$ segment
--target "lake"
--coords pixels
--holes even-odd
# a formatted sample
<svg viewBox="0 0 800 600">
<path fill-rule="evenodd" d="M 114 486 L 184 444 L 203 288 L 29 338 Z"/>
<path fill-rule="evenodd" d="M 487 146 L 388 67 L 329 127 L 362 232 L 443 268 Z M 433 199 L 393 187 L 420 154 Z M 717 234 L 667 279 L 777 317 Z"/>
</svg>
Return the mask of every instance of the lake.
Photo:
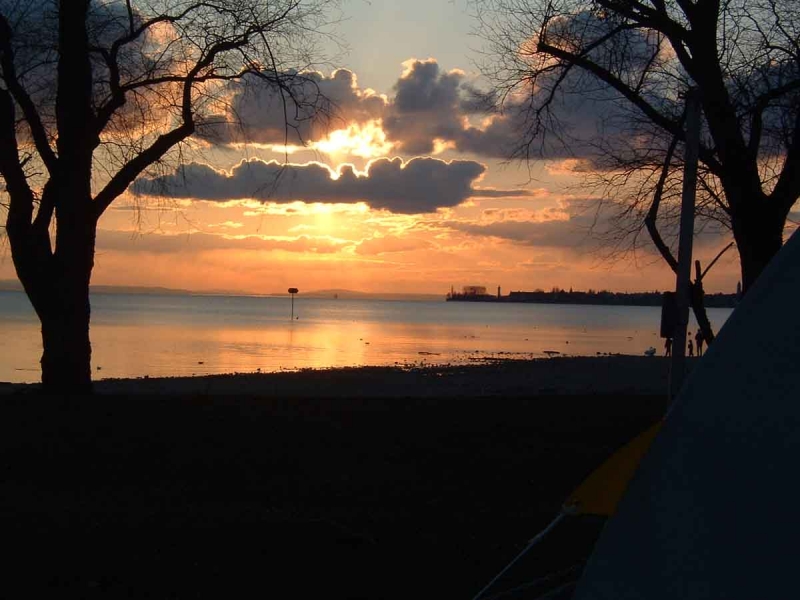
<svg viewBox="0 0 800 600">
<path fill-rule="evenodd" d="M 297 296 L 294 305 L 295 320 L 291 320 L 289 297 L 118 294 L 96 293 L 92 295 L 93 374 L 95 378 L 188 375 L 370 365 L 465 363 L 501 358 L 538 358 L 553 352 L 569 355 L 595 355 L 601 352 L 640 355 L 651 345 L 663 354 L 663 340 L 659 339 L 660 307 L 485 303 L 359 299 L 314 299 Z M 0 382 L 38 382 L 41 351 L 40 325 L 24 293 L 4 290 L 0 294 Z M 732 309 L 709 309 L 709 316 L 716 331 L 730 315 Z"/>
</svg>

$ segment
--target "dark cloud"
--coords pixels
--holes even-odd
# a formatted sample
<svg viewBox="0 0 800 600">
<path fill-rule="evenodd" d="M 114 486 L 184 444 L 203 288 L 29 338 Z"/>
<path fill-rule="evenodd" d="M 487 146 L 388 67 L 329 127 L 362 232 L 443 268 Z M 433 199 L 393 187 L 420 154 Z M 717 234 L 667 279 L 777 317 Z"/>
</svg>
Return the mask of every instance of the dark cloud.
<svg viewBox="0 0 800 600">
<path fill-rule="evenodd" d="M 289 120 L 289 143 L 295 144 L 323 139 L 331 130 L 340 129 L 353 122 L 363 125 L 370 121 L 381 120 L 385 132 L 395 151 L 407 155 L 425 155 L 435 152 L 437 142 L 445 144 L 455 150 L 492 158 L 507 158 L 518 151 L 529 124 L 529 102 L 508 102 L 501 113 L 490 111 L 491 95 L 478 89 L 466 74 L 459 70 L 443 71 L 434 59 L 407 61 L 389 99 L 359 87 L 354 73 L 341 68 L 328 77 L 318 73 L 297 74 L 290 84 L 300 106 L 289 104 L 286 114 L 277 88 L 254 77 L 230 84 L 231 115 L 215 118 L 201 128 L 204 138 L 224 144 L 246 141 L 267 144 L 282 144 L 286 135 L 285 118 Z M 618 122 L 622 107 L 611 92 L 602 87 L 588 88 L 585 78 L 577 76 L 561 84 L 566 93 L 559 97 L 554 107 L 560 115 L 560 136 L 550 133 L 532 148 L 532 153 L 549 158 L 587 155 L 590 149 L 579 141 L 597 137 L 599 122 L 604 124 L 603 136 L 620 129 Z M 314 118 L 313 105 L 332 109 L 333 119 Z M 477 120 L 486 120 L 476 127 Z"/>
<path fill-rule="evenodd" d="M 626 18 L 610 13 L 601 18 L 593 9 L 555 18 L 550 21 L 547 28 L 547 40 L 551 45 L 575 50 L 575 41 L 580 40 L 583 47 L 591 48 L 585 55 L 598 65 L 613 71 L 618 68 L 623 59 L 630 68 L 639 70 L 646 67 L 654 60 L 653 55 L 658 53 L 658 43 L 664 39 L 658 34 L 640 29 L 621 27 Z M 609 35 L 613 35 L 612 41 L 601 41 Z"/>
<path fill-rule="evenodd" d="M 499 198 L 522 197 L 528 198 L 538 196 L 542 192 L 535 190 L 518 189 L 514 190 L 487 188 L 474 188 L 471 196 L 475 198 Z"/>
<path fill-rule="evenodd" d="M 338 69 L 328 77 L 318 72 L 284 74 L 285 84 L 291 92 L 282 96 L 278 87 L 266 80 L 251 75 L 229 84 L 230 102 L 229 114 L 211 117 L 201 126 L 199 135 L 210 141 L 221 144 L 242 143 L 283 144 L 288 133 L 288 143 L 293 145 L 323 138 L 328 131 L 341 128 L 352 122 L 360 123 L 381 118 L 387 101 L 370 90 L 363 90 L 358 87 L 355 73 L 345 69 Z"/>
<path fill-rule="evenodd" d="M 340 167 L 337 179 L 329 168 L 319 163 L 287 164 L 257 160 L 243 161 L 228 173 L 216 170 L 205 164 L 191 163 L 180 168 L 173 174 L 151 179 L 140 179 L 133 186 L 134 193 L 217 201 L 247 198 L 275 202 L 303 201 L 308 202 L 333 202 L 350 203 L 362 201 L 377 209 L 386 209 L 394 213 L 413 214 L 432 212 L 439 208 L 456 206 L 475 194 L 498 196 L 520 196 L 520 191 L 485 190 L 475 191 L 471 186 L 486 170 L 479 162 L 458 160 L 448 162 L 432 158 L 415 158 L 405 162 L 400 158 L 389 159 L 383 158 L 370 161 L 364 173 L 356 172 L 350 164 Z"/>
<path fill-rule="evenodd" d="M 507 158 L 517 150 L 527 126 L 528 104 L 508 103 L 502 114 L 490 111 L 487 106 L 491 104 L 491 96 L 477 89 L 461 71 L 444 72 L 433 59 L 407 61 L 405 72 L 395 86 L 395 96 L 386 106 L 383 126 L 388 138 L 398 151 L 413 154 L 432 153 L 435 148 L 435 141 L 447 143 L 455 150 L 488 157 Z M 575 129 L 585 129 L 594 111 L 575 106 L 569 113 L 574 115 Z M 550 157 L 562 157 L 567 155 L 558 140 L 549 139 L 543 148 L 543 153 Z M 471 124 L 470 118 L 482 117 L 487 121 L 479 127 Z M 580 96 L 575 96 L 575 100 L 582 101 Z"/>
<path fill-rule="evenodd" d="M 406 63 L 407 69 L 395 85 L 395 95 L 392 103 L 388 105 L 383 121 L 383 125 L 389 139 L 396 144 L 399 151 L 414 154 L 430 153 L 434 151 L 434 140 L 454 141 L 465 127 L 460 88 L 464 78 L 463 73 L 456 71 L 442 73 L 437 63 L 431 59 L 424 61 L 413 61 Z"/>
</svg>

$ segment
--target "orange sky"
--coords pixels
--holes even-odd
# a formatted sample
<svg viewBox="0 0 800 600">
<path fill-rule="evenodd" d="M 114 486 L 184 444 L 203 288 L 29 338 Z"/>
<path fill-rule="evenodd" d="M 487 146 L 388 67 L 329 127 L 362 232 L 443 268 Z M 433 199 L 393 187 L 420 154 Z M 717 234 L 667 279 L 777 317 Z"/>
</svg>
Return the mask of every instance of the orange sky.
<svg viewBox="0 0 800 600">
<path fill-rule="evenodd" d="M 373 292 L 445 294 L 452 286 L 483 285 L 492 290 L 500 286 L 504 291 L 561 288 L 629 291 L 667 289 L 675 284 L 671 271 L 645 245 L 637 255 L 607 261 L 585 229 L 592 213 L 592 193 L 581 188 L 582 177 L 571 170 L 576 161 L 563 158 L 522 164 L 459 149 L 435 139 L 431 153 L 407 151 L 386 133 L 382 119 L 361 119 L 321 127 L 307 148 L 292 148 L 288 158 L 301 179 L 312 166 L 330 180 L 310 186 L 290 185 L 284 193 L 263 182 L 238 188 L 234 169 L 245 159 L 248 170 L 263 167 L 266 161 L 286 161 L 283 149 L 262 143 L 217 147 L 198 142 L 191 160 L 204 168 L 203 175 L 234 188 L 217 198 L 197 198 L 215 185 L 201 180 L 194 189 L 168 191 L 166 195 L 128 192 L 101 218 L 93 283 L 173 287 L 202 291 L 229 291 L 259 294 L 281 292 L 291 285 L 306 291 L 339 288 Z M 734 291 L 739 276 L 736 254 L 730 251 L 708 276 L 707 291 Z M 696 254 L 706 263 L 727 242 L 722 237 L 699 246 Z M 420 157 L 430 157 L 431 174 L 405 175 Z M 7 254 L 0 267 L 1 278 L 13 278 L 13 267 Z M 343 164 L 355 183 L 339 192 L 335 184 L 344 180 Z M 413 189 L 429 181 L 442 187 L 431 192 Z M 471 170 L 466 175 L 448 175 L 460 164 Z M 410 136 L 406 146 L 422 143 L 420 136 Z M 389 172 L 378 180 L 378 165 Z M 448 74 L 439 68 L 437 82 Z M 373 185 L 361 190 L 356 183 Z M 392 163 L 381 157 L 400 158 Z"/>
<path fill-rule="evenodd" d="M 340 288 L 373 292 L 440 293 L 469 284 L 512 290 L 563 288 L 630 290 L 668 289 L 675 284 L 673 274 L 658 258 L 645 252 L 614 261 L 603 259 L 572 206 L 581 199 L 575 175 L 534 164 L 536 179 L 530 183 L 527 169 L 483 159 L 487 170 L 477 186 L 509 191 L 508 197 L 492 198 L 470 196 L 457 205 L 419 214 L 405 214 L 359 202 L 270 201 L 244 198 L 223 201 L 125 196 L 101 219 L 94 284 L 152 285 L 201 290 L 226 290 L 250 293 L 275 293 L 294 285 L 305 291 Z M 738 261 L 732 251 L 709 273 L 706 290 L 734 291 L 738 278 Z M 343 151 L 335 153 L 300 151 L 289 159 L 299 165 L 310 159 L 337 168 L 344 160 L 363 170 L 367 160 Z M 707 263 L 725 242 L 721 240 L 698 248 L 698 256 Z M 237 165 L 238 157 L 216 157 L 212 165 L 228 171 Z M 271 151 L 250 149 L 249 158 L 281 159 Z M 446 160 L 468 155 L 446 152 L 436 157 Z M 527 192 L 527 196 L 511 196 L 515 190 Z"/>
<path fill-rule="evenodd" d="M 224 127 L 194 141 L 183 171 L 141 181 L 109 209 L 100 221 L 93 283 L 171 287 L 203 291 L 275 293 L 294 285 L 304 291 L 337 288 L 374 292 L 445 294 L 451 286 L 480 285 L 505 291 L 562 288 L 636 291 L 672 288 L 674 277 L 643 236 L 639 253 L 608 260 L 586 229 L 595 221 L 596 193 L 582 185 L 584 164 L 552 146 L 543 150 L 547 158 L 524 163 L 505 161 L 520 131 L 509 114 L 490 118 L 469 104 L 469 91 L 482 83 L 472 67 L 464 7 L 450 2 L 437 8 L 417 0 L 407 4 L 379 2 L 355 6 L 341 33 L 353 47 L 341 60 L 347 68 L 318 74 L 318 86 L 338 104 L 335 119 L 300 127 L 307 146 L 283 148 L 281 119 L 267 93 L 246 97 L 232 86 L 232 105 L 248 126 L 246 139 Z M 706 277 L 706 291 L 734 291 L 739 277 L 738 258 L 731 250 Z M 698 240 L 695 256 L 707 263 L 729 239 L 725 235 Z M 588 104 L 572 111 L 577 131 L 594 128 L 595 107 Z M 7 249 L 0 265 L 0 278 L 15 278 Z M 389 35 L 396 41 L 384 53 L 368 46 Z M 277 179 L 275 163 L 290 162 Z M 426 6 L 432 14 L 418 18 Z"/>
</svg>

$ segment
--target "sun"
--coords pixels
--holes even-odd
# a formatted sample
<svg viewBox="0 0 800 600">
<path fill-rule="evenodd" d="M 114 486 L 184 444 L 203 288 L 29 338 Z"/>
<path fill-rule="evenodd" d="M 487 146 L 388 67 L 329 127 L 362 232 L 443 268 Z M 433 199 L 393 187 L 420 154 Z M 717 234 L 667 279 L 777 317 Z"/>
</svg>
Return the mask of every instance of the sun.
<svg viewBox="0 0 800 600">
<path fill-rule="evenodd" d="M 362 125 L 355 123 L 351 124 L 346 128 L 330 132 L 327 137 L 312 144 L 314 149 L 332 156 L 355 156 L 368 159 L 386 155 L 391 151 L 393 144 L 387 140 L 386 135 L 382 128 L 382 120 L 370 120 Z"/>
</svg>

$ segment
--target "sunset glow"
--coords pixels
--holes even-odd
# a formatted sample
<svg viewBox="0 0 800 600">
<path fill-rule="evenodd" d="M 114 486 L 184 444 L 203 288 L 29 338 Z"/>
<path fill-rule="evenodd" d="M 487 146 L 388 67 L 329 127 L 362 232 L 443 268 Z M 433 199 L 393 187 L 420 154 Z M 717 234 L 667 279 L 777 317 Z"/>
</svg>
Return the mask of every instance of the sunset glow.
<svg viewBox="0 0 800 600">
<path fill-rule="evenodd" d="M 0 530 L 8 550 L 2 582 L 5 597 L 346 598 L 567 598 L 583 600 L 687 597 L 781 598 L 794 586 L 792 453 L 798 438 L 800 236 L 800 0 L 355 0 L 0 0 Z"/>
<path fill-rule="evenodd" d="M 312 148 L 328 155 L 333 159 L 351 156 L 362 158 L 374 158 L 390 154 L 393 144 L 388 141 L 379 121 L 370 121 L 364 124 L 352 123 L 347 128 L 330 132 L 327 137 L 311 144 Z"/>
<path fill-rule="evenodd" d="M 524 133 L 525 123 L 512 113 L 486 113 L 476 93 L 489 89 L 475 68 L 468 34 L 471 24 L 461 8 L 445 2 L 435 10 L 439 21 L 421 26 L 409 7 L 397 5 L 397 18 L 377 19 L 385 7 L 366 4 L 355 7 L 342 27 L 354 49 L 337 67 L 307 73 L 312 87 L 329 100 L 333 113 L 317 119 L 304 114 L 287 128 L 282 105 L 272 89 L 251 81 L 247 89 L 232 84 L 207 108 L 211 132 L 195 135 L 185 153 L 156 173 L 140 178 L 101 218 L 93 280 L 95 284 L 136 285 L 268 294 L 295 284 L 304 290 L 342 288 L 366 291 L 445 294 L 452 286 L 479 285 L 506 290 L 569 289 L 651 290 L 672 288 L 675 276 L 643 235 L 635 251 L 601 244 L 595 235 L 609 225 L 596 189 L 586 188 L 583 179 L 594 167 L 588 155 L 571 155 L 550 142 L 532 149 L 529 162 L 508 160 Z M 704 283 L 708 292 L 734 290 L 739 279 L 738 255 L 731 250 L 714 266 Z M 706 265 L 731 237 L 725 231 L 698 237 L 694 253 Z M 590 103 L 575 113 L 570 134 L 596 133 L 598 120 Z M 16 278 L 8 250 L 0 266 L 0 278 Z M 100 166 L 95 171 L 95 187 L 103 186 L 105 174 Z M 157 33 L 169 37 L 169 27 Z"/>
</svg>

